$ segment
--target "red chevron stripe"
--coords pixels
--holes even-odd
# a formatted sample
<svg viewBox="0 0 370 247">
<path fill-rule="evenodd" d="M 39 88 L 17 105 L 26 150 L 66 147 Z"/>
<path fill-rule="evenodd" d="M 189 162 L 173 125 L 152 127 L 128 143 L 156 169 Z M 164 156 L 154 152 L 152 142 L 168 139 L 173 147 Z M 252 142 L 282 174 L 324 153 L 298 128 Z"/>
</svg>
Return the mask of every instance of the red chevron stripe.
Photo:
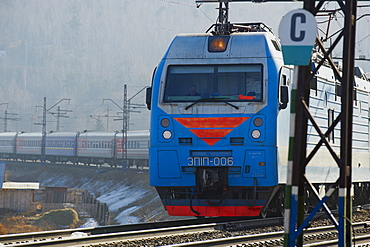
<svg viewBox="0 0 370 247">
<path fill-rule="evenodd" d="M 222 138 L 232 131 L 234 129 L 190 129 L 191 133 L 192 132 L 200 138 Z"/>
<path fill-rule="evenodd" d="M 238 126 L 250 117 L 212 117 L 210 118 L 175 118 L 175 121 L 176 120 L 183 125 L 188 128 L 234 128 Z"/>
<path fill-rule="evenodd" d="M 237 127 L 250 117 L 211 117 L 209 118 L 175 118 L 178 122 L 189 129 L 193 133 L 198 137 L 211 146 L 213 145 L 228 134 L 235 128 Z M 220 129 L 224 127 L 226 129 Z"/>
<path fill-rule="evenodd" d="M 205 142 L 211 146 L 215 144 L 217 142 L 222 138 L 232 131 L 234 129 L 190 129 L 190 131 L 200 138 Z"/>
</svg>

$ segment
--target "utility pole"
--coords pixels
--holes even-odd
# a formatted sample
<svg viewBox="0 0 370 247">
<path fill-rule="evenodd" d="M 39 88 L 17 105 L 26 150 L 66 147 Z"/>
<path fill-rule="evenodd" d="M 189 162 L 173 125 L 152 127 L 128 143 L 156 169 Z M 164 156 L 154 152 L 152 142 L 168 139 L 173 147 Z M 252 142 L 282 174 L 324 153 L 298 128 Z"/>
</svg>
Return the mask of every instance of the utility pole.
<svg viewBox="0 0 370 247">
<path fill-rule="evenodd" d="M 122 159 L 125 160 L 127 159 L 127 136 L 129 128 L 130 114 L 131 112 L 140 113 L 140 111 L 131 110 L 132 108 L 134 109 L 139 108 L 143 108 L 146 106 L 143 104 L 132 104 L 131 101 L 134 98 L 139 94 L 145 89 L 148 87 L 146 86 L 144 87 L 131 97 L 128 100 L 127 91 L 127 86 L 125 83 L 123 90 L 123 92 L 122 107 L 116 103 L 116 102 L 111 99 L 103 99 L 103 104 L 105 100 L 106 101 L 110 101 L 114 104 L 121 110 L 123 115 L 122 118 L 116 119 L 114 119 L 114 121 L 118 120 L 122 120 L 122 151 Z"/>
<path fill-rule="evenodd" d="M 341 80 L 341 97 L 341 135 L 340 160 L 339 164 L 340 168 L 339 185 L 339 194 L 338 209 L 340 217 L 339 218 L 339 244 L 342 246 L 352 246 L 352 197 L 351 193 L 352 183 L 352 137 L 353 115 L 354 72 L 354 67 L 356 26 L 357 0 L 346 1 L 344 2 L 343 10 L 345 14 L 343 49 L 343 72 Z"/>
<path fill-rule="evenodd" d="M 108 105 L 107 107 L 107 114 L 105 115 L 107 119 L 107 124 L 106 122 L 107 129 L 105 130 L 109 131 L 109 116 L 110 118 L 109 114 L 110 110 Z"/>
<path fill-rule="evenodd" d="M 315 60 L 315 69 L 311 65 L 303 66 L 299 65 L 295 67 L 294 87 L 292 91 L 291 111 L 292 119 L 290 132 L 294 134 L 294 138 L 290 137 L 289 152 L 288 175 L 285 206 L 285 225 L 284 246 L 290 247 L 297 246 L 303 246 L 303 238 L 304 230 L 317 212 L 322 208 L 338 231 L 338 246 L 352 246 L 352 197 L 351 193 L 352 185 L 352 139 L 354 78 L 354 61 L 355 35 L 357 0 L 347 1 L 338 0 L 339 8 L 333 11 L 342 11 L 344 18 L 344 27 L 337 32 L 337 36 L 328 49 L 325 48 L 323 43 L 327 37 L 316 39 L 316 45 L 324 57 Z M 336 86 L 341 88 L 339 94 L 341 98 L 341 110 L 338 116 L 330 125 L 325 133 L 321 131 L 309 109 L 309 97 L 310 83 L 325 62 L 331 67 L 336 80 Z M 335 183 L 326 192 L 325 196 L 321 198 L 319 193 L 305 175 L 307 166 L 322 145 L 326 147 L 339 168 L 339 176 Z M 304 214 L 304 202 L 305 186 L 309 187 L 318 200 L 317 204 L 305 219 Z M 307 156 L 307 130 L 309 120 L 320 139 L 313 150 Z M 339 70 L 332 60 L 331 53 L 342 38 L 343 42 L 343 61 L 342 71 Z M 304 0 L 304 9 L 308 11 L 315 16 L 319 12 L 331 12 L 327 9 L 320 10 L 326 1 Z M 338 123 L 341 123 L 340 130 L 340 155 L 338 156 L 328 141 Z M 325 201 L 338 189 L 338 221 L 330 210 Z"/>
<path fill-rule="evenodd" d="M 42 129 L 42 134 L 41 151 L 41 162 L 43 162 L 44 163 L 46 159 L 45 155 L 46 143 L 46 111 L 47 113 L 46 104 L 46 97 L 44 97 L 43 112 Z"/>
<path fill-rule="evenodd" d="M 130 113 L 140 113 L 140 111 L 136 111 L 135 109 L 142 109 L 146 108 L 144 104 L 139 104 L 131 103 L 131 100 L 134 98 L 148 87 L 146 86 L 141 89 L 135 94 L 131 97 L 125 101 L 124 99 L 124 102 L 126 102 L 128 111 L 127 114 L 127 130 L 129 130 L 130 122 Z"/>
<path fill-rule="evenodd" d="M 7 124 L 8 120 L 13 121 L 19 121 L 20 119 L 21 118 L 8 117 L 10 116 L 14 116 L 19 115 L 14 113 L 9 113 L 7 110 L 5 110 L 4 117 L 0 117 L 0 119 L 3 119 L 4 123 L 4 132 L 7 132 L 8 131 Z M 9 103 L 0 103 L 0 107 L 2 105 L 7 105 L 6 109 L 9 107 Z"/>
<path fill-rule="evenodd" d="M 8 120 L 11 121 L 19 121 L 20 119 L 21 118 L 9 117 L 10 116 L 15 116 L 19 114 L 14 113 L 10 113 L 6 110 L 5 109 L 4 118 L 0 118 L 1 119 L 5 120 L 4 121 L 4 132 L 7 132 L 8 131 L 7 124 Z"/>
<path fill-rule="evenodd" d="M 128 141 L 127 134 L 128 136 L 129 114 L 129 110 L 127 100 L 127 86 L 125 83 L 124 87 L 123 100 L 123 127 L 122 131 L 123 135 L 122 146 L 122 157 L 125 162 L 127 159 L 127 147 Z M 122 162 L 122 166 L 124 167 L 124 165 Z M 126 165 L 128 165 L 127 163 Z"/>
<path fill-rule="evenodd" d="M 330 14 L 339 12 L 344 18 L 343 28 L 329 36 L 316 38 L 316 43 L 318 50 L 323 56 L 315 59 L 315 64 L 299 65 L 295 67 L 293 87 L 291 106 L 291 133 L 289 145 L 288 177 L 285 195 L 285 224 L 284 247 L 303 246 L 303 233 L 316 213 L 323 208 L 338 231 L 339 246 L 352 246 L 352 140 L 354 77 L 354 66 L 355 44 L 357 5 L 358 0 L 339 0 L 333 1 L 339 5 L 330 10 L 328 3 L 332 1 L 322 0 L 303 0 L 303 9 L 310 12 L 314 16 L 325 13 Z M 324 64 L 330 66 L 334 74 L 336 86 L 340 90 L 339 95 L 341 99 L 341 109 L 339 115 L 327 128 L 326 132 L 322 132 L 309 109 L 309 97 L 310 83 Z M 339 177 L 327 192 L 322 199 L 318 192 L 305 175 L 307 165 L 322 146 L 326 147 L 339 169 Z M 228 2 L 253 2 L 244 0 L 196 0 L 198 8 L 203 2 L 219 2 L 219 22 L 216 30 L 217 34 L 228 34 L 224 27 L 228 28 L 227 13 Z M 308 186 L 318 200 L 318 203 L 308 216 L 304 219 L 303 211 L 304 207 L 304 186 Z M 309 120 L 320 140 L 307 156 L 307 126 Z M 328 207 L 325 201 L 338 189 L 338 222 Z M 337 155 L 328 140 L 340 122 L 340 155 Z M 342 39 L 343 40 L 342 49 L 343 53 L 342 66 L 341 72 L 332 60 L 332 53 Z M 333 39 L 328 48 L 324 47 L 324 42 Z M 292 2 L 287 0 L 269 0 L 269 2 Z M 290 23 L 295 25 L 297 19 L 290 18 Z M 300 15 L 301 24 L 305 24 L 306 20 Z M 291 36 L 297 35 L 290 28 Z M 306 30 L 300 30 L 304 37 Z M 257 0 L 256 2 L 265 2 L 262 0 Z"/>
<path fill-rule="evenodd" d="M 47 108 L 46 103 L 46 97 L 44 97 L 44 101 L 43 106 L 38 106 L 36 107 L 41 107 L 43 108 L 43 112 L 42 123 L 35 123 L 35 125 L 42 125 L 42 131 L 41 150 L 41 162 L 45 163 L 46 157 L 45 158 L 46 140 L 46 136 L 47 132 L 46 129 L 47 117 L 46 115 L 48 111 L 51 115 L 53 113 L 49 111 L 63 101 L 68 100 L 70 103 L 70 99 L 65 99 L 65 98 L 59 101 L 49 108 Z"/>
<path fill-rule="evenodd" d="M 60 106 L 57 107 L 57 112 L 55 113 L 51 113 L 53 116 L 57 118 L 57 120 L 56 131 L 59 132 L 60 128 L 60 118 L 68 118 L 70 117 L 65 115 L 69 112 L 72 112 L 72 110 L 64 110 L 60 109 Z"/>
</svg>

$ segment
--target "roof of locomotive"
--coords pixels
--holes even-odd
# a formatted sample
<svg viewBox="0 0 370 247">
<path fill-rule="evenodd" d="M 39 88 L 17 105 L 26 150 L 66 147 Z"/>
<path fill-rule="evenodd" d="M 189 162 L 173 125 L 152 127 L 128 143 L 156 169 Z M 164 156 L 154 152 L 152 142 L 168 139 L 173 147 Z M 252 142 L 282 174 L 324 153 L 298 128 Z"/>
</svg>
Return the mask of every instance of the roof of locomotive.
<svg viewBox="0 0 370 247">
<path fill-rule="evenodd" d="M 220 35 L 220 37 L 229 37 L 227 44 L 226 50 L 222 52 L 210 52 L 208 48 L 209 44 L 208 39 L 211 37 L 216 37 L 218 36 L 211 33 L 206 33 L 196 34 L 192 33 L 186 34 L 181 34 L 175 37 L 171 44 L 165 57 L 165 58 L 170 59 L 210 59 L 214 58 L 218 59 L 223 58 L 236 58 L 253 57 L 260 58 L 273 57 L 282 58 L 281 48 L 279 40 L 271 31 L 270 29 L 247 29 L 250 31 L 232 32 L 228 35 Z"/>
</svg>

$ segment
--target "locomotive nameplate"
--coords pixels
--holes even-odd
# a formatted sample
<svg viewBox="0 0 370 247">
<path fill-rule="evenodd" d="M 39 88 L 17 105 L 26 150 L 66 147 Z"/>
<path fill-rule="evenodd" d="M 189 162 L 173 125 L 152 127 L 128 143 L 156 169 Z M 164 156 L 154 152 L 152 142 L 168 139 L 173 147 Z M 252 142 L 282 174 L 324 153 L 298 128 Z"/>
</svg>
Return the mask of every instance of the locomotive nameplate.
<svg viewBox="0 0 370 247">
<path fill-rule="evenodd" d="M 188 160 L 188 166 L 229 166 L 233 166 L 234 164 L 234 162 L 233 157 L 189 157 Z"/>
</svg>

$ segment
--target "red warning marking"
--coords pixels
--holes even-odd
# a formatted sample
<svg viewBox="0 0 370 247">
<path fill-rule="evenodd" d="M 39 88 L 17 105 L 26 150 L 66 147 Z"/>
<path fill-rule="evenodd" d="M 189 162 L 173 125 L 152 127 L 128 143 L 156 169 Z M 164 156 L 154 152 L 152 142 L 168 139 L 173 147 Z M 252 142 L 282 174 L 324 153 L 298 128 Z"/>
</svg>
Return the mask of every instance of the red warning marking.
<svg viewBox="0 0 370 247">
<path fill-rule="evenodd" d="M 177 121 L 187 128 L 198 137 L 211 146 L 213 145 L 228 134 L 235 128 L 237 127 L 250 117 L 211 117 L 209 118 L 175 118 Z"/>
<path fill-rule="evenodd" d="M 238 126 L 250 117 L 213 117 L 209 118 L 174 118 L 183 125 L 188 128 L 234 128 Z"/>
<path fill-rule="evenodd" d="M 234 129 L 190 129 L 190 131 L 200 138 L 205 142 L 211 146 L 217 142 L 222 138 L 232 131 Z"/>
</svg>

